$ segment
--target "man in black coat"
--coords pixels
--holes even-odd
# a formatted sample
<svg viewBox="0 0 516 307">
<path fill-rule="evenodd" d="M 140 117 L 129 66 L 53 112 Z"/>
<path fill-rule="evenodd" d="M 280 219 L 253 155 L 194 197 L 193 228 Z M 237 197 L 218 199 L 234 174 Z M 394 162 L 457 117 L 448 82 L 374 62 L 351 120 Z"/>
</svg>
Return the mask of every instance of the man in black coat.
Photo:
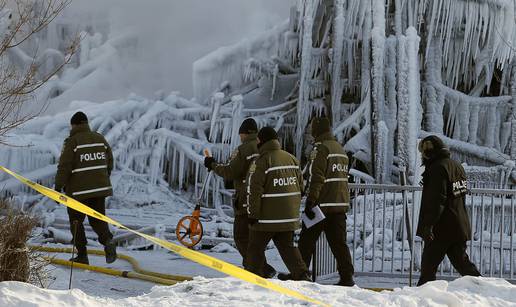
<svg viewBox="0 0 516 307">
<path fill-rule="evenodd" d="M 437 268 L 446 254 L 455 269 L 462 275 L 480 276 L 479 272 L 466 253 L 466 242 L 471 239 L 471 227 L 466 209 L 465 202 L 467 191 L 467 181 L 464 169 L 460 164 L 450 158 L 450 153 L 441 139 L 436 136 L 428 136 L 419 143 L 419 150 L 422 155 L 425 171 L 423 175 L 423 191 L 417 233 L 425 242 L 421 263 L 421 276 L 418 283 L 419 286 L 436 279 Z"/>
</svg>

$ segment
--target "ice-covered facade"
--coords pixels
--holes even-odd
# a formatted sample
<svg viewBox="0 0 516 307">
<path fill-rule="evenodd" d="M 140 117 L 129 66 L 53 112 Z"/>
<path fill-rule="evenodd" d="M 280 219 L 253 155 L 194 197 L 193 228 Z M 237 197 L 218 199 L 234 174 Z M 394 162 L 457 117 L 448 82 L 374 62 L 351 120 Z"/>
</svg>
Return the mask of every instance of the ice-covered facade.
<svg viewBox="0 0 516 307">
<path fill-rule="evenodd" d="M 514 42 L 516 37 L 515 0 L 365 0 L 301 0 L 297 8 L 292 9 L 290 20 L 255 39 L 218 50 L 194 63 L 194 90 L 198 102 L 207 102 L 214 92 L 243 95 L 244 105 L 272 105 L 295 100 L 292 111 L 296 113 L 287 118 L 282 135 L 291 141 L 292 148 L 300 156 L 306 144 L 306 125 L 313 114 L 324 112 L 331 117 L 335 133 L 348 151 L 365 165 L 361 170 L 368 173 L 378 182 L 397 182 L 399 171 L 406 171 L 413 183 L 418 169 L 417 140 L 429 133 L 442 135 L 456 157 L 465 163 L 472 180 L 480 185 L 503 186 L 514 181 L 513 169 L 516 156 L 516 133 L 515 109 L 516 75 L 514 68 Z"/>
<path fill-rule="evenodd" d="M 115 196 L 146 194 L 157 186 L 183 188 L 199 185 L 207 173 L 202 164 L 202 149 L 210 148 L 218 160 L 225 160 L 237 145 L 238 125 L 244 117 L 253 116 L 261 126 L 270 125 L 279 130 L 284 146 L 300 155 L 309 148 L 306 125 L 313 114 L 326 113 L 332 118 L 335 134 L 362 167 L 353 174 L 369 182 L 398 182 L 399 171 L 406 171 L 414 184 L 418 171 L 417 140 L 429 133 L 442 135 L 456 157 L 465 162 L 472 181 L 494 187 L 513 182 L 516 154 L 516 124 L 513 105 L 516 98 L 516 72 L 513 68 L 514 16 L 515 2 L 511 0 L 456 1 L 452 0 L 390 0 L 307 0 L 292 8 L 290 19 L 252 39 L 215 51 L 193 64 L 195 99 L 185 99 L 176 94 L 159 94 L 149 99 L 133 96 L 126 99 L 101 103 L 74 102 L 66 111 L 37 118 L 16 130 L 6 141 L 22 147 L 0 146 L 0 163 L 51 187 L 62 143 L 68 132 L 68 120 L 74 110 L 81 109 L 91 117 L 92 128 L 106 135 L 116 154 Z M 73 63 L 41 89 L 40 96 L 61 97 L 78 88 L 94 88 L 94 81 L 119 64 L 117 60 L 139 42 L 129 33 L 113 36 L 96 34 L 106 31 L 107 25 L 94 28 L 85 26 L 80 48 Z M 76 28 L 68 16 L 43 33 L 50 48 L 62 49 L 57 44 Z M 211 198 L 224 218 L 222 197 L 228 194 L 220 180 L 212 179 Z M 14 193 L 24 188 L 4 175 L 0 175 L 0 187 Z"/>
</svg>

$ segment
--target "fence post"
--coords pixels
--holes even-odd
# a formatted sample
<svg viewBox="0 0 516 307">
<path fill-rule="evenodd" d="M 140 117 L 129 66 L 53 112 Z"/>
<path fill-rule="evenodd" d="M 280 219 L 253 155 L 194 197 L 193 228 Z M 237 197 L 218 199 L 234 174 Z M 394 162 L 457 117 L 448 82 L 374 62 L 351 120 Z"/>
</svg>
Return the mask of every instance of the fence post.
<svg viewBox="0 0 516 307">
<path fill-rule="evenodd" d="M 410 251 L 409 274 L 409 286 L 412 286 L 413 259 L 414 249 L 413 250 L 412 230 L 409 212 L 407 200 L 407 191 L 404 189 L 402 193 L 405 212 L 405 223 L 407 234 L 407 238 L 409 246 Z M 402 186 L 406 186 L 406 173 L 403 169 L 400 173 L 400 183 Z M 414 202 L 412 205 L 414 206 Z M 403 251 L 402 256 L 403 258 Z M 402 238 L 403 241 L 403 235 Z M 402 270 L 403 273 L 403 267 Z"/>
<path fill-rule="evenodd" d="M 319 239 L 316 243 L 316 247 L 314 250 L 312 257 L 312 281 L 315 282 L 316 282 L 317 274 L 317 252 L 318 252 L 320 237 Z"/>
</svg>

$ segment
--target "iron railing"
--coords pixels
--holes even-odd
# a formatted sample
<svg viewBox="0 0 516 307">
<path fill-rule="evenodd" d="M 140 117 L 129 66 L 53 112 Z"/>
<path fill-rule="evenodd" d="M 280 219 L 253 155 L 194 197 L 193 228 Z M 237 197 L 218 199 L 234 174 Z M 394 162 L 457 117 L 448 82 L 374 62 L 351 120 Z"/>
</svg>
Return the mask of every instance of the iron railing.
<svg viewBox="0 0 516 307">
<path fill-rule="evenodd" d="M 356 275 L 367 275 L 387 277 L 407 277 L 412 286 L 412 276 L 419 273 L 423 241 L 415 235 L 421 195 L 421 187 L 413 186 L 366 184 L 349 184 L 352 197 L 352 206 L 347 215 L 347 241 L 353 260 Z M 472 227 L 472 240 L 468 242 L 468 254 L 483 276 L 499 277 L 515 281 L 514 271 L 516 263 L 515 202 L 516 190 L 484 189 L 471 189 L 467 195 L 466 204 Z M 337 273 L 335 260 L 323 233 L 318 241 L 312 264 L 314 279 L 330 278 Z M 438 271 L 439 278 L 454 278 L 458 276 L 446 257 Z"/>
</svg>

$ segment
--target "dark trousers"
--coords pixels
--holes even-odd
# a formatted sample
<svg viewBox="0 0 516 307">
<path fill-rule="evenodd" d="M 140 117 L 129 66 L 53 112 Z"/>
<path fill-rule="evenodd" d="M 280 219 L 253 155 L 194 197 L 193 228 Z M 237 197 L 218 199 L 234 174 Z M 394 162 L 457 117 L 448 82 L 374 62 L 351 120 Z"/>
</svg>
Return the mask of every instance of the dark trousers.
<svg viewBox="0 0 516 307">
<path fill-rule="evenodd" d="M 438 267 L 446 255 L 447 255 L 454 268 L 463 276 L 467 275 L 474 276 L 479 276 L 481 275 L 474 264 L 470 261 L 466 251 L 466 242 L 450 242 L 436 239 L 430 242 L 425 242 L 421 263 L 421 275 L 418 282 L 418 286 L 425 284 L 427 282 L 436 280 L 436 274 Z"/>
<path fill-rule="evenodd" d="M 268 244 L 272 239 L 277 248 L 283 261 L 292 275 L 293 279 L 298 279 L 308 271 L 306 266 L 303 261 L 300 253 L 297 247 L 294 246 L 294 232 L 292 231 L 275 232 L 259 231 L 250 230 L 249 243 L 247 251 L 246 269 L 260 276 L 264 276 L 263 268 L 264 268 L 263 264 L 265 261 L 265 251 Z"/>
<path fill-rule="evenodd" d="M 321 233 L 324 232 L 332 252 L 337 262 L 337 267 L 341 280 L 350 281 L 353 279 L 354 270 L 351 255 L 348 247 L 346 243 L 346 214 L 328 214 L 324 220 L 308 229 L 303 225 L 298 244 L 302 257 L 306 265 L 309 266 L 316 247 L 316 243 Z"/>
<path fill-rule="evenodd" d="M 236 247 L 243 259 L 242 263 L 245 268 L 246 264 L 247 251 L 249 243 L 249 230 L 248 215 L 236 215 L 234 219 L 233 230 L 233 234 Z M 275 269 L 267 263 L 264 257 L 264 271 L 266 275 L 275 271 Z"/>
<path fill-rule="evenodd" d="M 243 260 L 243 264 L 245 265 L 245 261 L 249 242 L 249 232 L 248 215 L 236 215 L 234 219 L 233 229 L 233 233 L 235 244 Z"/>
<path fill-rule="evenodd" d="M 87 240 L 83 223 L 86 215 L 73 209 L 67 208 L 72 236 L 75 236 L 74 241 L 79 254 L 85 254 L 86 250 Z M 90 216 L 88 216 L 89 223 L 98 236 L 99 242 L 104 245 L 113 237 L 106 222 L 97 219 Z M 102 214 L 105 214 L 105 199 L 103 196 L 98 198 L 94 198 L 83 200 L 82 203 Z"/>
</svg>

